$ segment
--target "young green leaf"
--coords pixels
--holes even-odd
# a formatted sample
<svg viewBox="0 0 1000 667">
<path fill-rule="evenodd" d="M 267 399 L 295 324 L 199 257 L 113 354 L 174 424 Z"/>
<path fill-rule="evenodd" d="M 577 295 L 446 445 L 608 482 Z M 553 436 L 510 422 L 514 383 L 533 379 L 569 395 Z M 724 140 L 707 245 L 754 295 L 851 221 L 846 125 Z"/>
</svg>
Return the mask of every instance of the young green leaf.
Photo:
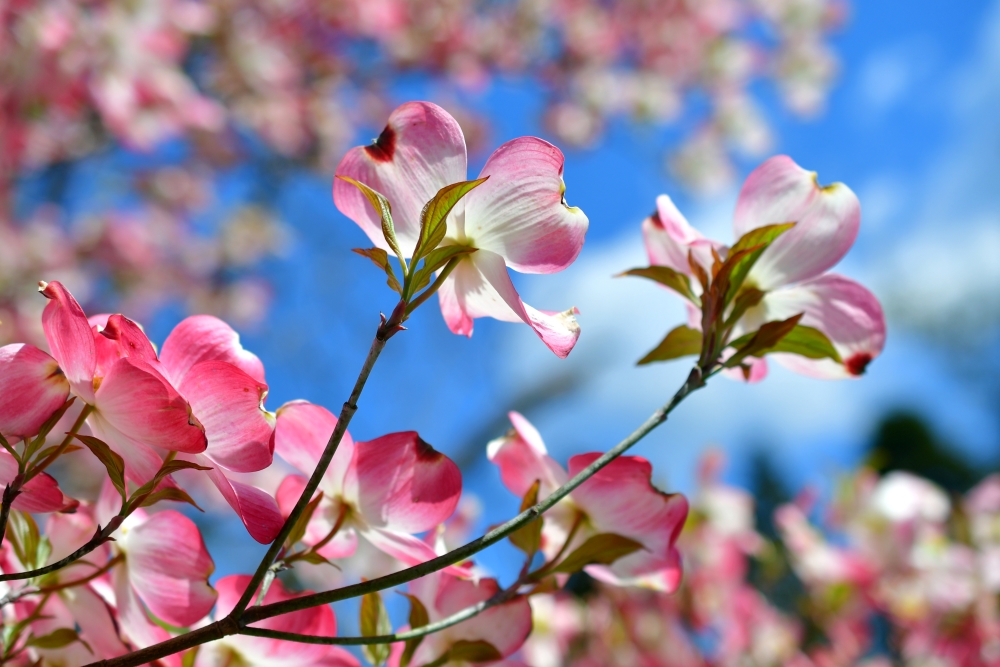
<svg viewBox="0 0 1000 667">
<path fill-rule="evenodd" d="M 306 506 L 304 510 L 296 522 L 288 536 L 285 543 L 286 548 L 289 548 L 301 540 L 305 534 L 309 523 L 315 511 L 323 497 L 323 493 L 319 492 Z"/>
<path fill-rule="evenodd" d="M 136 506 L 145 506 L 145 500 L 157 488 L 164 478 L 173 473 L 181 470 L 190 469 L 205 471 L 212 469 L 189 461 L 184 460 L 172 459 L 162 464 L 160 468 L 151 480 L 136 489 L 126 507 L 127 513 Z"/>
<path fill-rule="evenodd" d="M 447 217 L 454 207 L 466 194 L 486 181 L 489 176 L 480 179 L 455 183 L 441 188 L 429 202 L 425 205 L 421 215 L 419 238 L 411 261 L 416 262 L 436 249 L 447 233 Z"/>
<path fill-rule="evenodd" d="M 461 662 L 491 662 L 503 659 L 503 656 L 497 648 L 487 641 L 481 640 L 472 641 L 466 640 L 459 640 L 453 644 L 447 653 L 448 661 Z"/>
<path fill-rule="evenodd" d="M 694 293 L 691 286 L 690 278 L 686 275 L 666 266 L 651 266 L 649 267 L 632 269 L 624 272 L 618 276 L 635 276 L 647 278 L 671 289 L 700 307 L 700 300 Z"/>
<path fill-rule="evenodd" d="M 657 347 L 639 360 L 638 365 L 643 365 L 659 361 L 664 361 L 690 355 L 697 355 L 701 353 L 703 336 L 702 332 L 684 325 L 681 325 L 670 331 Z"/>
<path fill-rule="evenodd" d="M 539 550 L 541 543 L 541 534 L 543 526 L 543 519 L 539 516 L 531 522 L 520 528 L 509 536 L 510 542 L 519 549 L 527 554 L 530 559 Z M 523 512 L 537 503 L 540 480 L 535 480 L 523 498 L 519 512 Z"/>
<path fill-rule="evenodd" d="M 571 553 L 551 571 L 570 574 L 582 570 L 585 566 L 593 564 L 610 565 L 619 559 L 645 547 L 642 544 L 629 538 L 612 533 L 602 533 L 591 537 Z"/>
<path fill-rule="evenodd" d="M 200 511 L 204 511 L 186 492 L 179 488 L 166 488 L 153 492 L 143 498 L 139 506 L 142 507 L 149 507 L 161 501 L 170 501 L 183 502 L 191 505 Z"/>
<path fill-rule="evenodd" d="M 68 628 L 59 628 L 47 634 L 36 637 L 31 637 L 27 640 L 26 645 L 32 647 L 43 649 L 57 649 L 62 648 L 74 642 L 80 641 L 86 647 L 89 652 L 94 653 L 87 644 L 82 640 L 74 629 Z"/>
<path fill-rule="evenodd" d="M 407 272 L 407 265 L 398 243 L 395 233 L 391 212 L 391 206 L 388 200 L 381 194 L 366 185 L 347 176 L 338 175 L 335 177 L 356 186 L 368 200 L 380 217 L 384 237 L 388 245 L 398 257 L 405 276 Z"/>
<path fill-rule="evenodd" d="M 421 601 L 414 596 L 404 593 L 403 595 L 408 598 L 410 602 L 409 623 L 410 629 L 414 630 L 429 624 L 429 616 L 425 607 Z M 424 638 L 421 636 L 406 641 L 403 653 L 400 660 L 400 667 L 408 667 L 416 650 Z"/>
<path fill-rule="evenodd" d="M 11 510 L 8 521 L 7 532 L 15 554 L 20 562 L 28 569 L 34 569 L 43 565 L 41 544 L 43 540 L 37 524 L 30 514 L 16 510 Z"/>
<path fill-rule="evenodd" d="M 767 225 L 752 230 L 743 235 L 729 251 L 729 258 L 744 251 L 749 251 L 736 262 L 734 262 L 728 275 L 729 286 L 726 293 L 725 304 L 730 303 L 743 284 L 747 276 L 761 255 L 777 238 L 796 225 L 793 221 L 789 223 Z"/>
<path fill-rule="evenodd" d="M 728 368 L 732 368 L 741 364 L 746 357 L 751 356 L 761 357 L 773 348 L 796 327 L 803 314 L 801 313 L 785 320 L 765 323 L 757 332 L 744 336 L 730 344 L 737 351 L 723 364 Z"/>
<path fill-rule="evenodd" d="M 385 635 L 392 633 L 392 627 L 380 595 L 377 591 L 363 596 L 360 607 L 360 626 L 362 635 L 366 637 Z M 362 650 L 367 660 L 376 667 L 380 667 L 389 657 L 390 648 L 388 644 L 363 645 Z"/>
<path fill-rule="evenodd" d="M 396 292 L 401 294 L 402 290 L 397 278 L 389 261 L 387 252 L 379 248 L 370 248 L 366 249 L 360 248 L 355 248 L 351 250 L 357 254 L 369 258 L 375 265 L 384 270 L 387 276 L 387 285 Z"/>
<path fill-rule="evenodd" d="M 70 407 L 74 404 L 76 397 L 71 397 L 45 421 L 37 434 L 26 447 L 23 460 L 29 462 L 39 448 L 44 444 L 48 435 Z"/>
<path fill-rule="evenodd" d="M 819 359 L 828 358 L 838 363 L 842 363 L 842 359 L 830 340 L 824 333 L 817 329 L 803 325 L 797 325 L 773 346 L 756 354 L 755 356 L 776 352 L 792 353 L 811 359 Z M 736 346 L 735 342 L 731 345 Z"/>
<path fill-rule="evenodd" d="M 17 452 L 8 442 L 4 436 L 0 433 L 0 444 L 19 464 L 21 460 L 20 456 Z"/>
<path fill-rule="evenodd" d="M 78 434 L 74 434 L 76 438 L 90 450 L 106 468 L 112 483 L 121 495 L 123 507 L 127 501 L 127 494 L 125 482 L 125 465 L 121 456 L 116 453 L 105 443 L 96 437 Z"/>
</svg>

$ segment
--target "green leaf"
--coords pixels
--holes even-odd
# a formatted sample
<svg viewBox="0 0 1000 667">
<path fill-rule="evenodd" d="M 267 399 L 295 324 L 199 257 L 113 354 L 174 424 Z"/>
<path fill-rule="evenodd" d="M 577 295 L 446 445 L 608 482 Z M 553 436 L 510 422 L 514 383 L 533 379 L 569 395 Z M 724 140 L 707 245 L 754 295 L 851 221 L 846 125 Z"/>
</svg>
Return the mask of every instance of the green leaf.
<svg viewBox="0 0 1000 667">
<path fill-rule="evenodd" d="M 19 464 L 21 460 L 19 455 L 15 449 L 10 445 L 4 436 L 0 432 L 0 444 Z"/>
<path fill-rule="evenodd" d="M 11 510 L 8 521 L 7 534 L 18 560 L 28 569 L 35 569 L 43 565 L 42 556 L 48 556 L 47 549 L 42 549 L 42 538 L 36 522 L 30 514 L 17 510 Z"/>
<path fill-rule="evenodd" d="M 349 177 L 338 175 L 336 177 L 357 187 L 368 200 L 380 217 L 383 235 L 387 243 L 399 259 L 405 275 L 407 271 L 404 257 L 399 247 L 394 228 L 391 212 L 391 206 L 388 200 L 381 194 L 364 184 Z"/>
<path fill-rule="evenodd" d="M 797 325 L 773 346 L 760 352 L 756 356 L 776 352 L 792 353 L 811 359 L 821 359 L 828 358 L 838 363 L 843 363 L 842 359 L 830 340 L 824 333 L 817 329 L 803 325 Z"/>
<path fill-rule="evenodd" d="M 645 268 L 636 268 L 624 272 L 619 276 L 635 276 L 647 278 L 667 287 L 678 293 L 692 302 L 696 305 L 700 305 L 700 300 L 694 293 L 688 276 L 669 267 L 663 266 L 652 266 Z"/>
<path fill-rule="evenodd" d="M 44 444 L 48 435 L 70 407 L 75 401 L 77 397 L 70 397 L 67 401 L 48 418 L 43 424 L 38 433 L 25 448 L 23 460 L 29 462 L 39 448 Z"/>
<path fill-rule="evenodd" d="M 396 292 L 401 294 L 402 289 L 395 275 L 392 267 L 389 261 L 387 252 L 379 248 L 371 248 L 365 249 L 359 248 L 355 248 L 351 250 L 360 255 L 368 258 L 380 268 L 384 270 L 387 276 L 387 285 Z"/>
<path fill-rule="evenodd" d="M 76 630 L 69 628 L 59 628 L 45 635 L 37 637 L 32 637 L 27 640 L 26 645 L 42 649 L 57 649 L 62 648 L 74 642 L 79 641 L 84 644 L 91 653 L 93 653 L 89 646 L 80 639 Z"/>
<path fill-rule="evenodd" d="M 318 553 L 313 551 L 306 551 L 298 556 L 296 560 L 301 560 L 314 565 L 330 565 L 338 569 L 341 569 L 334 563 L 333 563 Z"/>
<path fill-rule="evenodd" d="M 289 548 L 301 540 L 305 534 L 309 523 L 315 511 L 323 497 L 323 493 L 319 492 L 305 507 L 289 534 L 285 542 L 285 547 Z"/>
<path fill-rule="evenodd" d="M 429 202 L 425 205 L 421 214 L 420 231 L 412 261 L 416 262 L 436 249 L 447 233 L 447 217 L 454 207 L 466 194 L 486 181 L 489 176 L 475 180 L 459 182 L 441 188 Z"/>
<path fill-rule="evenodd" d="M 703 336 L 702 332 L 684 325 L 681 325 L 670 331 L 658 346 L 638 361 L 638 365 L 643 365 L 659 361 L 664 361 L 690 355 L 697 355 L 701 354 Z"/>
<path fill-rule="evenodd" d="M 96 437 L 78 434 L 74 436 L 87 447 L 105 467 L 113 484 L 122 497 L 123 508 L 127 501 L 127 495 L 125 483 L 125 465 L 121 456 L 116 453 L 105 443 Z"/>
<path fill-rule="evenodd" d="M 796 327 L 803 314 L 801 313 L 785 320 L 765 323 L 757 332 L 744 336 L 730 344 L 737 351 L 724 363 L 725 367 L 732 368 L 741 364 L 746 357 L 751 356 L 761 357 L 773 348 Z"/>
<path fill-rule="evenodd" d="M 574 573 L 582 570 L 585 566 L 593 564 L 610 565 L 617 560 L 638 550 L 644 548 L 642 544 L 629 538 L 613 533 L 602 533 L 591 537 L 578 547 L 551 571 L 561 573 Z"/>
<path fill-rule="evenodd" d="M 360 608 L 360 626 L 362 635 L 368 637 L 386 635 L 392 633 L 392 627 L 387 613 L 379 593 L 377 591 L 363 596 Z M 390 649 L 389 644 L 373 644 L 362 646 L 362 651 L 368 661 L 376 667 L 380 667 L 389 657 Z"/>
<path fill-rule="evenodd" d="M 747 276 L 761 255 L 777 238 L 790 229 L 795 226 L 795 222 L 767 225 L 752 230 L 743 235 L 730 249 L 729 258 L 741 253 L 741 258 L 729 267 L 728 278 L 729 283 L 725 299 L 725 304 L 729 303 L 743 284 Z M 728 258 L 726 264 L 730 264 Z"/>
<path fill-rule="evenodd" d="M 503 656 L 497 648 L 488 642 L 481 640 L 472 641 L 464 640 L 459 640 L 453 644 L 447 653 L 448 661 L 485 662 L 490 662 L 503 659 Z"/>
<path fill-rule="evenodd" d="M 171 459 L 163 463 L 160 468 L 151 480 L 136 489 L 128 503 L 127 510 L 131 510 L 133 505 L 144 506 L 145 499 L 152 493 L 165 477 L 180 470 L 191 469 L 204 471 L 212 469 L 186 460 Z"/>
<path fill-rule="evenodd" d="M 433 273 L 444 266 L 457 257 L 477 252 L 477 248 L 459 245 L 448 245 L 434 250 L 425 257 L 423 266 L 413 275 L 407 294 L 402 296 L 408 300 L 430 282 Z"/>
<path fill-rule="evenodd" d="M 531 557 L 540 549 L 543 521 L 540 516 L 517 530 L 509 536 L 511 543 Z M 537 503 L 540 481 L 536 479 L 523 498 L 519 512 L 523 512 Z"/>
<path fill-rule="evenodd" d="M 161 501 L 172 501 L 188 503 L 201 511 L 204 511 L 186 492 L 179 488 L 167 488 L 151 493 L 143 499 L 139 506 L 142 507 L 149 507 Z"/>
<path fill-rule="evenodd" d="M 429 624 L 429 615 L 424 605 L 419 599 L 412 595 L 401 593 L 410 600 L 409 624 L 410 628 L 414 630 Z M 403 653 L 400 660 L 400 667 L 408 667 L 416 650 L 422 642 L 424 637 L 420 636 L 406 641 Z"/>
</svg>

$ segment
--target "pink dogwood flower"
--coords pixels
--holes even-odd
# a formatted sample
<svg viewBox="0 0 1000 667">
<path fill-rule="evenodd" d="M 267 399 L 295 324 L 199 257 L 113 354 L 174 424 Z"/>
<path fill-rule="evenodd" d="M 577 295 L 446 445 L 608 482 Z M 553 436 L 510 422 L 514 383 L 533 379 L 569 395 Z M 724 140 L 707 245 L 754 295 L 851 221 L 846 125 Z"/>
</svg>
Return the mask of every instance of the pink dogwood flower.
<svg viewBox="0 0 1000 667">
<path fill-rule="evenodd" d="M 13 500 L 12 508 L 25 512 L 32 513 L 66 512 L 75 510 L 78 505 L 78 501 L 66 495 L 60 488 L 56 480 L 46 473 L 42 472 L 32 478 L 21 487 L 21 493 Z M 5 487 L 13 481 L 18 473 L 18 466 L 13 456 L 7 452 L 0 450 L 0 487 Z"/>
<path fill-rule="evenodd" d="M 431 546 L 413 535 L 436 528 L 452 515 L 461 497 L 462 482 L 459 468 L 446 456 L 436 451 L 413 431 L 386 435 L 368 442 L 356 442 L 346 433 L 319 487 L 323 496 L 308 526 L 304 542 L 313 545 L 329 539 L 317 552 L 327 558 L 344 558 L 354 553 L 359 534 L 380 550 L 409 565 L 425 562 L 437 555 Z M 326 408 L 297 400 L 278 409 L 275 435 L 276 449 L 279 456 L 304 473 L 311 474 L 338 420 Z M 298 499 L 307 480 L 303 476 L 291 475 L 282 482 L 277 494 L 282 511 L 287 514 Z M 453 573 L 468 574 L 461 567 L 451 567 Z"/>
<path fill-rule="evenodd" d="M 257 357 L 241 346 L 238 334 L 218 318 L 201 315 L 187 318 L 177 325 L 164 342 L 159 358 L 164 375 L 190 404 L 192 413 L 204 430 L 207 441 L 206 451 L 185 456 L 191 461 L 210 468 L 206 473 L 229 504 L 239 516 L 253 538 L 262 543 L 270 543 L 284 524 L 277 504 L 271 496 L 256 487 L 231 479 L 225 472 L 248 473 L 266 469 L 273 461 L 275 417 L 263 407 L 268 392 L 263 365 Z"/>
<path fill-rule="evenodd" d="M 569 539 L 567 554 L 594 535 L 605 533 L 617 534 L 639 542 L 643 548 L 619 559 L 609 566 L 591 565 L 586 568 L 588 574 L 604 582 L 623 586 L 636 585 L 669 592 L 676 589 L 681 579 L 681 561 L 676 542 L 687 516 L 688 504 L 683 495 L 662 493 L 651 484 L 652 467 L 648 461 L 639 457 L 622 456 L 611 462 L 546 513 L 542 536 L 542 552 L 551 560 Z M 537 430 L 520 414 L 512 411 L 509 415 L 515 429 L 507 435 L 488 444 L 488 458 L 499 467 L 502 481 L 511 492 L 522 498 L 539 481 L 538 499 L 544 498 L 599 457 L 599 452 L 573 456 L 566 471 L 549 456 Z"/>
<path fill-rule="evenodd" d="M 734 235 L 738 238 L 751 230 L 768 225 L 793 222 L 795 226 L 780 236 L 763 252 L 743 284 L 764 292 L 762 300 L 743 315 L 733 336 L 754 331 L 767 322 L 784 320 L 804 312 L 799 324 L 820 330 L 828 337 L 844 362 L 839 364 L 831 359 L 810 359 L 789 353 L 770 354 L 777 362 L 797 372 L 820 378 L 845 378 L 859 376 L 884 347 L 886 331 L 884 315 L 877 298 L 857 282 L 828 271 L 849 251 L 858 233 L 861 209 L 855 193 L 841 183 L 820 187 L 815 173 L 803 169 L 786 156 L 776 156 L 764 162 L 749 175 L 740 192 L 733 222 Z M 657 211 L 642 223 L 650 263 L 694 277 L 688 256 L 710 272 L 713 250 L 724 258 L 728 248 L 695 230 L 666 195 L 657 198 Z M 752 359 L 750 381 L 762 380 L 768 370 L 764 359 Z M 700 328 L 700 317 L 691 305 L 691 326 Z M 692 287 L 698 294 L 701 285 L 692 279 Z"/>
<path fill-rule="evenodd" d="M 223 667 L 229 665 L 244 665 L 248 667 L 358 667 L 359 661 L 347 651 L 337 646 L 325 646 L 246 636 L 230 636 L 204 645 L 198 650 L 193 667 Z M 336 619 L 330 606 L 318 606 L 278 616 L 256 623 L 253 627 L 317 636 L 335 636 L 337 629 Z M 251 579 L 248 575 L 231 575 L 218 580 L 219 597 L 215 617 L 222 618 L 230 613 Z M 280 580 L 274 580 L 264 597 L 264 604 L 276 603 L 299 597 L 286 590 Z"/>
<path fill-rule="evenodd" d="M 0 347 L 0 433 L 11 443 L 37 434 L 43 424 L 67 399 L 70 389 L 69 383 L 54 359 L 34 346 L 21 344 L 12 344 Z"/>
<path fill-rule="evenodd" d="M 490 664 L 505 664 L 492 661 L 510 656 L 522 646 L 533 628 L 531 608 L 526 597 L 519 596 L 483 612 L 469 620 L 424 637 L 412 657 L 410 664 L 415 666 L 431 664 L 450 665 L 465 665 L 470 663 L 460 659 L 449 659 L 443 662 L 437 661 L 459 642 L 479 643 L 484 642 L 494 648 L 496 653 Z M 496 579 L 484 578 L 474 582 L 439 571 L 409 583 L 410 594 L 423 604 L 430 623 L 441 620 L 494 596 L 501 591 Z M 391 667 L 399 667 L 404 645 L 395 643 L 388 663 Z"/>
<path fill-rule="evenodd" d="M 193 453 L 203 452 L 207 443 L 204 431 L 193 417 L 188 403 L 157 369 L 155 352 L 136 325 L 130 326 L 129 344 L 116 346 L 106 340 L 98 341 L 100 335 L 71 294 L 59 282 L 41 283 L 42 294 L 50 299 L 43 313 L 43 328 L 53 356 L 68 381 L 74 395 L 94 408 L 86 420 L 94 434 L 114 449 L 125 461 L 127 476 L 140 485 L 152 478 L 163 462 L 156 448 Z"/>
<path fill-rule="evenodd" d="M 272 462 L 274 417 L 262 407 L 268 388 L 264 381 L 264 368 L 258 358 L 241 347 L 238 335 L 226 324 L 212 316 L 193 316 L 183 321 L 169 334 L 159 357 L 140 326 L 122 315 L 98 316 L 88 320 L 79 305 L 59 282 L 45 284 L 42 292 L 51 299 L 43 315 L 43 325 L 51 348 L 74 393 L 95 408 L 86 421 L 96 435 L 124 458 L 127 477 L 140 485 L 153 477 L 163 461 L 160 449 L 173 449 L 211 470 L 205 471 L 257 541 L 271 542 L 283 523 L 274 499 L 255 487 L 228 479 L 224 471 L 253 472 L 266 468 Z"/>
<path fill-rule="evenodd" d="M 454 207 L 447 220 L 447 234 L 441 245 L 462 245 L 478 249 L 462 259 L 438 291 L 442 313 L 451 332 L 471 336 L 474 318 L 486 317 L 528 324 L 552 351 L 562 358 L 568 355 L 580 334 L 573 308 L 562 313 L 537 310 L 522 302 L 507 272 L 508 267 L 522 273 L 555 273 L 568 267 L 580 254 L 589 222 L 582 210 L 566 205 L 563 177 L 564 157 L 560 149 L 536 137 L 521 137 L 504 144 L 490 156 L 479 176 L 490 179 L 473 190 Z M 467 153 L 464 135 L 456 120 L 439 106 L 426 102 L 411 102 L 396 108 L 375 144 L 351 149 L 340 163 L 337 173 L 365 184 L 386 196 L 393 208 L 396 235 L 404 256 L 411 256 L 418 238 L 422 208 L 441 188 L 467 179 Z M 338 209 L 359 225 L 377 247 L 388 249 L 378 216 L 355 186 L 337 179 L 332 192 Z"/>
</svg>

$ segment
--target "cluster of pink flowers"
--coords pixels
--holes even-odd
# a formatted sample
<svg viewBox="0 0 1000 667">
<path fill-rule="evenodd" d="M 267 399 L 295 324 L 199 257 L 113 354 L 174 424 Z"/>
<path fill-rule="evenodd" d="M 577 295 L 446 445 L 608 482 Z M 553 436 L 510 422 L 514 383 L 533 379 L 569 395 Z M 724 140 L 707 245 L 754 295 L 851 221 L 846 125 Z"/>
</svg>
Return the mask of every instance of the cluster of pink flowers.
<svg viewBox="0 0 1000 667">
<path fill-rule="evenodd" d="M 531 0 L 497 3 L 474 0 L 350 0 L 337 3 L 155 0 L 125 3 L 17 0 L 0 7 L 0 70 L 4 82 L 0 99 L 0 343 L 39 339 L 35 302 L 24 288 L 43 275 L 71 283 L 82 301 L 145 316 L 165 300 L 184 301 L 192 312 L 210 312 L 243 324 L 259 318 L 268 305 L 268 283 L 246 271 L 272 248 L 280 227 L 265 210 L 238 210 L 211 236 L 192 230 L 191 211 L 204 208 L 203 188 L 220 169 L 246 157 L 238 132 L 248 129 L 284 159 L 332 167 L 358 129 L 388 111 L 385 79 L 398 72 L 419 71 L 473 94 L 499 73 L 531 76 L 545 83 L 551 95 L 544 115 L 549 129 L 564 142 L 590 144 L 610 118 L 625 116 L 665 124 L 681 116 L 689 91 L 704 91 L 712 102 L 707 117 L 670 162 L 678 175 L 701 188 L 731 180 L 730 150 L 760 154 L 768 145 L 768 130 L 748 88 L 758 78 L 773 78 L 791 109 L 808 113 L 819 108 L 836 66 L 824 38 L 845 12 L 839 0 L 715 0 L 706 3 L 580 0 L 539 3 Z M 143 202 L 140 210 L 110 211 L 72 222 L 58 201 L 25 217 L 15 213 L 17 181 L 23 173 L 90 156 L 112 142 L 145 152 L 172 138 L 186 139 L 191 153 L 184 161 L 126 188 Z M 484 119 L 453 103 L 475 147 L 486 135 Z"/>
<path fill-rule="evenodd" d="M 990 476 L 964 496 L 952 501 L 942 489 L 922 478 L 899 471 L 880 476 L 866 468 L 848 477 L 818 527 L 808 517 L 817 512 L 811 493 L 775 511 L 779 540 L 772 543 L 754 530 L 754 497 L 717 479 L 718 455 L 705 458 L 701 487 L 692 500 L 691 514 L 678 542 L 685 566 L 684 582 L 675 596 L 637 588 L 611 588 L 601 583 L 581 597 L 565 592 L 531 598 L 536 627 L 522 651 L 531 667 L 614 665 L 753 667 L 872 667 L 936 665 L 943 667 L 984 667 L 1000 664 L 1000 610 L 997 603 L 997 527 L 1000 516 L 1000 477 Z M 750 581 L 752 569 L 765 579 L 789 564 L 800 587 L 798 593 L 779 608 Z"/>
<path fill-rule="evenodd" d="M 336 639 L 336 618 L 327 598 L 289 590 L 275 573 L 298 566 L 316 575 L 322 587 L 407 569 L 409 588 L 411 634 L 393 633 L 378 590 L 362 593 L 361 636 L 371 663 L 421 667 L 503 661 L 513 666 L 533 627 L 533 613 L 580 571 L 614 589 L 677 592 L 683 579 L 682 528 L 694 524 L 699 537 L 690 544 L 690 585 L 700 587 L 696 610 L 704 625 L 724 624 L 723 653 L 742 656 L 749 648 L 777 656 L 775 642 L 795 643 L 788 621 L 742 581 L 745 557 L 759 547 L 738 496 L 715 491 L 692 520 L 687 499 L 655 488 L 649 461 L 622 453 L 653 426 L 608 451 L 575 455 L 565 468 L 549 456 L 539 433 L 518 413 L 510 413 L 513 429 L 485 447 L 505 486 L 521 500 L 522 514 L 491 540 L 506 538 L 526 556 L 518 578 L 506 588 L 469 559 L 478 551 L 448 551 L 467 516 L 449 528 L 462 497 L 462 476 L 456 464 L 410 430 L 356 442 L 346 428 L 373 364 L 413 310 L 436 293 L 449 330 L 468 337 L 481 316 L 524 323 L 560 358 L 572 352 L 580 333 L 574 310 L 543 312 L 522 302 L 508 272 L 547 274 L 567 269 L 581 251 L 589 219 L 565 200 L 564 154 L 543 139 L 521 136 L 495 150 L 476 180 L 467 180 L 467 146 L 458 121 L 433 103 L 411 101 L 395 110 L 375 143 L 349 151 L 338 166 L 333 194 L 336 205 L 365 231 L 375 247 L 356 250 L 382 269 L 400 301 L 379 326 L 363 371 L 339 418 L 321 406 L 295 400 L 269 412 L 264 366 L 227 323 L 208 315 L 187 317 L 156 348 L 136 322 L 120 313 L 89 315 L 60 281 L 38 283 L 47 303 L 39 316 L 47 350 L 24 342 L 0 346 L 0 481 L 3 485 L 0 608 L 4 623 L 0 664 L 73 666 L 149 648 L 169 667 L 356 665 L 357 659 L 340 646 L 308 638 Z M 881 350 L 885 326 L 877 300 L 859 285 L 825 273 L 851 246 L 858 226 L 857 201 L 845 185 L 823 187 L 787 158 L 774 158 L 750 175 L 737 211 L 738 241 L 730 248 L 700 238 L 665 201 L 646 225 L 653 267 L 632 271 L 673 288 L 691 303 L 691 324 L 674 329 L 652 355 L 654 361 L 692 354 L 699 357 L 687 381 L 652 425 L 718 371 L 758 380 L 765 355 L 806 359 L 790 367 L 830 378 L 857 376 Z M 233 575 L 209 584 L 215 566 L 195 523 L 164 503 L 195 503 L 189 492 L 206 479 L 239 518 L 252 538 L 271 547 L 254 576 Z M 811 549 L 824 549 L 791 508 L 780 516 L 792 554 L 815 566 Z M 246 477 L 275 469 L 281 481 L 265 491 Z M 355 554 L 383 554 L 352 572 Z M 163 650 L 162 645 L 189 636 L 200 641 Z M 832 571 L 856 576 L 850 557 Z M 50 475 L 63 455 L 63 480 Z M 683 597 L 661 603 L 672 610 Z M 78 482 L 99 479 L 88 491 Z M 41 530 L 33 516 L 48 515 Z"/>
</svg>

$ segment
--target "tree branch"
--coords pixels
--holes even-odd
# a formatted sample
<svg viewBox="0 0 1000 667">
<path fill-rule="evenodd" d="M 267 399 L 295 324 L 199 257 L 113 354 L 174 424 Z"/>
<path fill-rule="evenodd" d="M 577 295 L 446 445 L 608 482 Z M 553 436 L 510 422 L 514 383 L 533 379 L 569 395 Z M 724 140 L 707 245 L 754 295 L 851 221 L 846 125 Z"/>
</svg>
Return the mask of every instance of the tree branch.
<svg viewBox="0 0 1000 667">
<path fill-rule="evenodd" d="M 446 554 L 421 564 L 381 577 L 331 591 L 303 596 L 282 602 L 246 609 L 240 614 L 233 613 L 221 620 L 153 646 L 119 657 L 92 663 L 86 667 L 136 667 L 217 639 L 249 630 L 258 634 L 262 629 L 245 627 L 249 624 L 276 616 L 355 597 L 401 585 L 463 561 L 504 538 L 537 518 L 664 422 L 672 411 L 691 393 L 705 386 L 705 380 L 715 374 L 718 369 L 708 372 L 697 365 L 668 403 L 654 412 L 640 427 L 542 501 L 479 538 Z M 454 622 L 460 622 L 481 612 L 475 605 L 460 613 L 470 614 Z M 401 637 L 403 633 L 381 637 Z M 311 497 L 311 493 L 303 493 L 303 498 Z M 281 549 L 272 545 L 275 554 Z M 257 587 L 253 586 L 246 589 L 252 592 Z"/>
</svg>

